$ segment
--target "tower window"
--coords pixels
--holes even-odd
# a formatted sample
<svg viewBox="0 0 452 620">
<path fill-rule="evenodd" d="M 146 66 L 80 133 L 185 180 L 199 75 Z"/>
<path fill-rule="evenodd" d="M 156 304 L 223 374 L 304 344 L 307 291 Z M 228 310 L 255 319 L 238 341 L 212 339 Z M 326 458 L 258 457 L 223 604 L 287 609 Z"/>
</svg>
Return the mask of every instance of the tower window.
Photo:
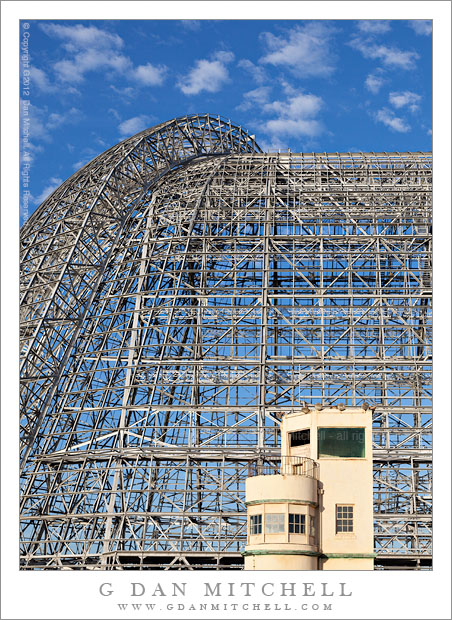
<svg viewBox="0 0 452 620">
<path fill-rule="evenodd" d="M 305 534 L 305 515 L 301 514 L 289 513 L 289 533 L 301 534 Z"/>
<path fill-rule="evenodd" d="M 262 515 L 258 514 L 260 515 L 251 515 L 250 518 L 250 534 L 252 535 L 261 534 L 262 532 Z"/>
<path fill-rule="evenodd" d="M 336 533 L 349 532 L 353 532 L 353 505 L 336 505 Z"/>
<path fill-rule="evenodd" d="M 265 533 L 280 533 L 284 532 L 284 525 L 285 513 L 270 513 L 265 515 Z"/>
<path fill-rule="evenodd" d="M 323 427 L 318 429 L 318 453 L 319 457 L 346 457 L 365 458 L 365 429 L 362 427 L 347 427 L 329 428 Z"/>
<path fill-rule="evenodd" d="M 310 429 L 306 429 L 302 430 L 289 433 L 290 442 L 290 446 L 293 447 L 299 446 L 306 445 L 310 443 Z"/>
</svg>

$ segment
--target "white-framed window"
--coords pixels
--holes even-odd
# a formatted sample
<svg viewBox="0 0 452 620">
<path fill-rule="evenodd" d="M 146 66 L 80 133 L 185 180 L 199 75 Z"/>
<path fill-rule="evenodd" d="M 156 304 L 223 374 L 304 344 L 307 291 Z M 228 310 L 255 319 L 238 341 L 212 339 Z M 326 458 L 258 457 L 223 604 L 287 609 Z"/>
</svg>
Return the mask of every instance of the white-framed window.
<svg viewBox="0 0 452 620">
<path fill-rule="evenodd" d="M 289 513 L 289 524 L 288 522 L 289 529 L 289 533 L 300 534 L 305 534 L 305 514 Z"/>
<path fill-rule="evenodd" d="M 336 504 L 336 533 L 342 533 L 346 532 L 349 533 L 354 531 L 353 519 L 354 515 L 354 509 L 353 505 L 342 505 Z"/>
<path fill-rule="evenodd" d="M 253 535 L 261 534 L 262 532 L 262 516 L 263 515 L 260 514 L 256 515 L 251 515 L 250 518 L 250 534 Z"/>
<path fill-rule="evenodd" d="M 282 533 L 285 529 L 284 525 L 285 515 L 284 513 L 269 513 L 265 515 L 265 533 Z"/>
</svg>

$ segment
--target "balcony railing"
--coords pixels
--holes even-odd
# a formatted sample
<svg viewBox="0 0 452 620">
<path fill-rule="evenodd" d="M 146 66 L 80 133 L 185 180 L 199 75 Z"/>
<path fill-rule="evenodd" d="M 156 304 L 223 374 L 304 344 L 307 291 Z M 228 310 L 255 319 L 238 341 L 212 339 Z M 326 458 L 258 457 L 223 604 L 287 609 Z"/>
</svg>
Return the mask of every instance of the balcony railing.
<svg viewBox="0 0 452 620">
<path fill-rule="evenodd" d="M 318 463 L 308 457 L 296 456 L 283 456 L 278 460 L 274 460 L 260 459 L 249 463 L 249 477 L 264 475 L 298 475 L 318 479 Z"/>
</svg>

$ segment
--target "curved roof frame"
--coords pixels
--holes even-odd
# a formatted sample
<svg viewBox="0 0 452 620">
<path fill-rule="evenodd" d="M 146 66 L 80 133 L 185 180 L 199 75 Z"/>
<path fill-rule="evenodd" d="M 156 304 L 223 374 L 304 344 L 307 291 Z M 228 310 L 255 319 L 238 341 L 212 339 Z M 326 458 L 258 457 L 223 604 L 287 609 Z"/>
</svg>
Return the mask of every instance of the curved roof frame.
<svg viewBox="0 0 452 620">
<path fill-rule="evenodd" d="M 53 400 L 60 376 L 64 369 L 88 309 L 127 221 L 138 203 L 147 195 L 152 185 L 170 171 L 199 157 L 261 152 L 254 139 L 246 130 L 224 118 L 207 114 L 196 114 L 173 119 L 136 134 L 104 152 L 74 174 L 47 198 L 22 228 L 21 237 L 22 292 L 21 297 L 22 352 L 21 427 L 23 441 L 21 467 L 25 465 L 42 422 Z"/>
</svg>

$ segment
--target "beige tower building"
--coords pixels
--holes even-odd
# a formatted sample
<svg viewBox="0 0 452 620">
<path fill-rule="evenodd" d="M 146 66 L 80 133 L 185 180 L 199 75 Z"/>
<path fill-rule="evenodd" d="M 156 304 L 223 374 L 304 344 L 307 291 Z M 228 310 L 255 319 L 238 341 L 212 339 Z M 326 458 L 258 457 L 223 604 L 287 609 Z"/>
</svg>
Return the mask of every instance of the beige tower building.
<svg viewBox="0 0 452 620">
<path fill-rule="evenodd" d="M 246 570 L 373 570 L 372 424 L 372 411 L 367 407 L 322 407 L 318 405 L 313 409 L 306 407 L 300 412 L 284 415 L 281 425 L 281 467 L 279 475 L 265 475 L 264 467 L 246 480 L 246 499 L 248 510 L 248 544 L 244 550 Z"/>
</svg>

